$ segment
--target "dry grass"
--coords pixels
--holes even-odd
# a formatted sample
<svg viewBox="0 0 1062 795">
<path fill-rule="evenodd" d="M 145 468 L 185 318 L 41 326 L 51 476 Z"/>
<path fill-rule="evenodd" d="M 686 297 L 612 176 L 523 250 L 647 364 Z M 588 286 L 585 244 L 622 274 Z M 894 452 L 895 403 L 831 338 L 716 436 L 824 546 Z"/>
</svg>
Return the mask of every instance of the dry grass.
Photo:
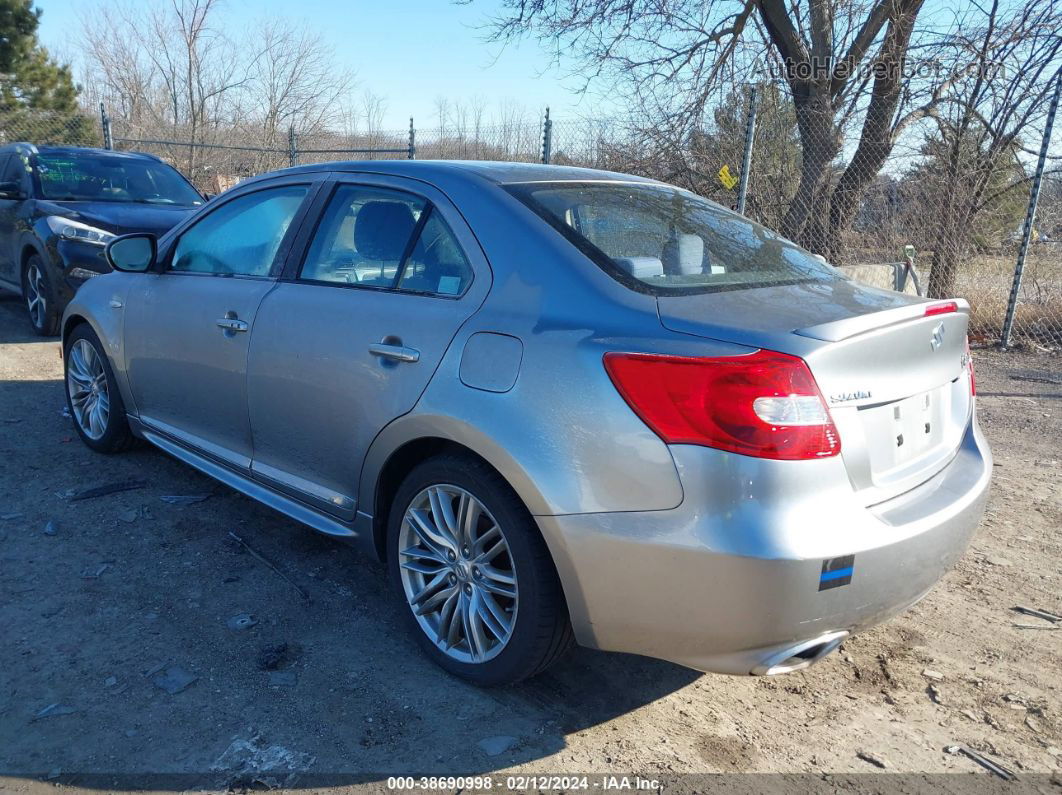
<svg viewBox="0 0 1062 795">
<path fill-rule="evenodd" d="M 1016 312 L 1013 335 L 1016 342 L 1031 342 L 1056 348 L 1062 347 L 1062 244 L 1042 244 L 1034 247 L 1027 258 Z M 1001 335 L 1014 273 L 1016 253 L 982 253 L 965 263 L 957 277 L 955 295 L 967 299 L 971 305 L 971 336 L 981 342 L 997 342 Z M 888 265 L 863 264 L 846 267 L 842 270 L 858 281 L 876 287 L 890 289 L 892 285 L 892 270 Z M 928 278 L 928 265 L 918 269 L 921 285 L 925 288 Z M 929 263 L 931 255 L 923 253 L 920 258 L 923 263 Z M 906 292 L 914 294 L 913 286 L 909 283 Z"/>
</svg>

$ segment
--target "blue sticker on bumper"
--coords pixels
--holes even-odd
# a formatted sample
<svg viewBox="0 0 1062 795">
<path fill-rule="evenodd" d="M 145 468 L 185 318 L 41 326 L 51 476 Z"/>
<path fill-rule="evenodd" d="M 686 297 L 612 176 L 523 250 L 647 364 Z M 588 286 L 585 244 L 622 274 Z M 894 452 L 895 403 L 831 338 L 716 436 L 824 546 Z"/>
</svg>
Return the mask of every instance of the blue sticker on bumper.
<svg viewBox="0 0 1062 795">
<path fill-rule="evenodd" d="M 821 591 L 850 584 L 854 570 L 854 555 L 849 555 L 823 561 L 818 590 Z"/>
</svg>

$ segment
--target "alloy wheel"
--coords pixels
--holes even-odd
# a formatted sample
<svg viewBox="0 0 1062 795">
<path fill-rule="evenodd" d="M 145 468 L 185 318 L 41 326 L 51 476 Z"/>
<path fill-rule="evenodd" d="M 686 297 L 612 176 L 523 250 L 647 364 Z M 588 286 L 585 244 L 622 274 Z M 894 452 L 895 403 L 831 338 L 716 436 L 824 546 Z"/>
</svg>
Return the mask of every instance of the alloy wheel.
<svg viewBox="0 0 1062 795">
<path fill-rule="evenodd" d="M 31 320 L 37 328 L 43 328 L 46 322 L 47 306 L 44 278 L 39 267 L 35 264 L 29 264 L 26 275 L 26 300 Z"/>
<path fill-rule="evenodd" d="M 67 370 L 67 384 L 70 401 L 75 420 L 84 434 L 94 440 L 100 439 L 106 431 L 110 413 L 110 399 L 106 374 L 102 357 L 91 343 L 84 339 L 78 339 L 70 349 Z"/>
<path fill-rule="evenodd" d="M 415 497 L 406 510 L 399 534 L 399 562 L 402 586 L 410 608 L 421 628 L 443 653 L 455 660 L 466 663 L 481 663 L 496 657 L 512 637 L 519 601 L 516 569 L 503 530 L 478 498 L 458 486 L 441 484 L 430 486 Z"/>
</svg>

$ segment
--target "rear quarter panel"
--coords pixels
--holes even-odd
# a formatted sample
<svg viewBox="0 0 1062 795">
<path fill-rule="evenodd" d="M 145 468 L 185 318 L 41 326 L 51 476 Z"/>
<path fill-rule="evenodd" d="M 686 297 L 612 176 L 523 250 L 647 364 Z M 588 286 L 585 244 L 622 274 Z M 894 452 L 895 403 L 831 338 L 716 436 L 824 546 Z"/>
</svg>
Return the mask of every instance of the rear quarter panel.
<svg viewBox="0 0 1062 795">
<path fill-rule="evenodd" d="M 745 351 L 741 347 L 677 334 L 659 325 L 654 298 L 618 285 L 550 227 L 496 185 L 468 180 L 444 188 L 469 223 L 490 263 L 495 279 L 483 307 L 463 325 L 414 410 L 388 425 L 373 442 L 362 473 L 360 505 L 373 506 L 377 476 L 392 452 L 404 443 L 422 437 L 439 437 L 459 442 L 482 456 L 506 477 L 533 514 L 562 514 L 671 509 L 683 502 L 682 487 L 669 448 L 632 412 L 610 381 L 602 363 L 603 354 L 611 350 L 664 351 L 692 355 Z M 520 365 L 512 387 L 500 392 L 470 387 L 461 381 L 461 365 L 468 340 L 481 331 L 503 334 L 520 340 Z"/>
</svg>

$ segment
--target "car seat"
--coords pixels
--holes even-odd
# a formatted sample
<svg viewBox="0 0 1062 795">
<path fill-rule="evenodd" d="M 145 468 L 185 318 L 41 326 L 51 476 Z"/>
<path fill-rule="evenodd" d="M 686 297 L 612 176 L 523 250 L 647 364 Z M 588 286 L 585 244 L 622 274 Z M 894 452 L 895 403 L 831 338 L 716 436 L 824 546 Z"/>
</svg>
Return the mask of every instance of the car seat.
<svg viewBox="0 0 1062 795">
<path fill-rule="evenodd" d="M 366 203 L 359 209 L 354 226 L 354 243 L 361 262 L 372 267 L 379 266 L 379 275 L 363 277 L 359 280 L 365 284 L 388 285 L 393 277 L 393 269 L 390 276 L 386 272 L 388 267 L 397 268 L 416 225 L 411 209 L 406 203 L 375 200 Z"/>
<path fill-rule="evenodd" d="M 699 235 L 678 233 L 672 236 L 664 245 L 661 257 L 665 275 L 682 275 L 701 274 L 704 270 L 704 241 Z"/>
</svg>

